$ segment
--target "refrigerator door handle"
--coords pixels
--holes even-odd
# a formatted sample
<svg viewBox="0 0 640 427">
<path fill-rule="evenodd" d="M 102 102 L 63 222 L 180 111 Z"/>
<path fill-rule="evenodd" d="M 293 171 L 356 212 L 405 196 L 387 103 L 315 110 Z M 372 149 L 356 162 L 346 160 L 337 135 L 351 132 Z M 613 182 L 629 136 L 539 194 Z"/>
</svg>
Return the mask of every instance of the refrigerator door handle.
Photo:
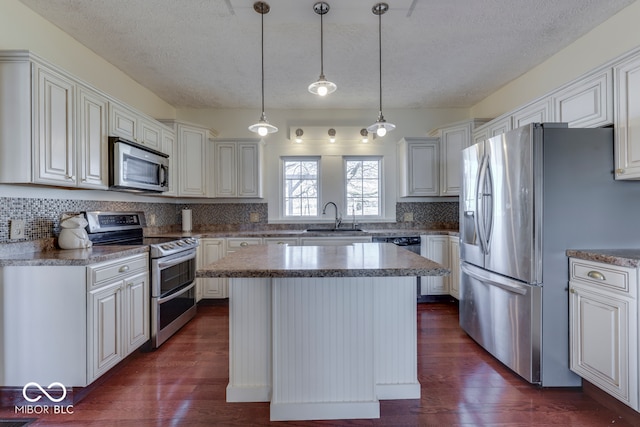
<svg viewBox="0 0 640 427">
<path fill-rule="evenodd" d="M 487 241 L 485 226 L 485 213 L 484 200 L 485 192 L 484 194 L 486 176 L 488 164 L 488 159 L 485 155 L 481 161 L 479 169 L 476 190 L 476 210 L 477 214 L 475 219 L 476 221 L 476 227 L 478 234 L 480 244 L 480 248 L 483 254 L 488 254 Z"/>
<path fill-rule="evenodd" d="M 465 263 L 460 266 L 462 271 L 473 278 L 485 283 L 493 285 L 510 292 L 522 295 L 526 295 L 528 290 L 527 286 L 510 279 L 476 268 Z"/>
<path fill-rule="evenodd" d="M 485 188 L 489 192 L 484 193 L 483 204 L 484 209 L 484 201 L 488 199 L 487 209 L 483 212 L 487 213 L 488 218 L 489 222 L 486 224 L 487 228 L 485 231 L 485 242 L 486 254 L 488 254 L 490 250 L 490 244 L 492 236 L 494 222 L 493 213 L 493 193 L 494 189 L 493 182 L 492 170 L 489 163 L 489 159 L 487 156 L 487 163 L 485 175 L 485 180 L 487 184 Z"/>
</svg>

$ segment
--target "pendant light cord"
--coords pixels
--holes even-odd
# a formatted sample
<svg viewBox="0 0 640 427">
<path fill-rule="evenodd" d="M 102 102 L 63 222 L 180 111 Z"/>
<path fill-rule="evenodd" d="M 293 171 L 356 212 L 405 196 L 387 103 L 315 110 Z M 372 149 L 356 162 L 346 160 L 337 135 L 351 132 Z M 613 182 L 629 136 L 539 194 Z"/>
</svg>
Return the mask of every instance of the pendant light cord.
<svg viewBox="0 0 640 427">
<path fill-rule="evenodd" d="M 381 19 L 382 13 L 378 13 L 379 23 L 379 114 L 381 118 L 382 116 L 382 68 L 381 33 Z"/>
<path fill-rule="evenodd" d="M 325 12 L 323 12 L 323 7 L 322 5 L 320 6 L 321 10 L 320 16 L 321 18 L 321 71 L 320 75 L 323 76 L 324 76 L 323 69 L 323 16 Z"/>
<path fill-rule="evenodd" d="M 264 9 L 261 13 L 261 91 L 262 95 L 261 104 L 262 108 L 261 112 L 264 117 L 264 109 L 265 111 L 264 104 L 264 13 Z"/>
</svg>

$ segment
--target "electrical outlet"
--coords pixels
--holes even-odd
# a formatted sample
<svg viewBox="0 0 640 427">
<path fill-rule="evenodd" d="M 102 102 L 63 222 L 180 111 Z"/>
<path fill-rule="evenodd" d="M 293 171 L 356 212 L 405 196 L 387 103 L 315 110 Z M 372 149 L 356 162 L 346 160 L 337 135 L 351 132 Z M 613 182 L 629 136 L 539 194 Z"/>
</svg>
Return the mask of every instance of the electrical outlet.
<svg viewBox="0 0 640 427">
<path fill-rule="evenodd" d="M 411 222 L 414 220 L 413 217 L 413 212 L 406 212 L 405 214 L 404 212 L 403 221 L 406 222 Z"/>
<path fill-rule="evenodd" d="M 19 239 L 25 239 L 25 220 L 21 219 L 11 219 L 10 222 L 10 239 L 14 240 Z"/>
<path fill-rule="evenodd" d="M 156 216 L 154 213 L 150 213 L 148 217 L 148 225 L 151 226 L 155 226 L 156 224 Z"/>
<path fill-rule="evenodd" d="M 260 221 L 260 216 L 258 212 L 251 212 L 250 215 L 250 222 L 252 223 L 256 223 Z"/>
</svg>

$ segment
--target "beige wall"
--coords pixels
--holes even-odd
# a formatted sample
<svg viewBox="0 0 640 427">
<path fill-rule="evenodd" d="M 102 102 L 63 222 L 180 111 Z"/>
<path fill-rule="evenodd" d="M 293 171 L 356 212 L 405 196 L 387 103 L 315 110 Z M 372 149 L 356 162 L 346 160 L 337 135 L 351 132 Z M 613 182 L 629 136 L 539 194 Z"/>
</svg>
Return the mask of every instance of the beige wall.
<svg viewBox="0 0 640 427">
<path fill-rule="evenodd" d="M 0 0 L 0 49 L 20 49 L 29 50 L 95 87 L 131 106 L 153 117 L 164 118 L 175 118 L 175 108 L 127 76 L 122 72 L 49 22 L 43 19 L 17 0 Z"/>
<path fill-rule="evenodd" d="M 541 96 L 640 45 L 640 32 L 637 28 L 640 21 L 640 2 L 635 2 L 538 66 L 505 86 L 471 108 L 470 117 L 496 117 Z"/>
</svg>

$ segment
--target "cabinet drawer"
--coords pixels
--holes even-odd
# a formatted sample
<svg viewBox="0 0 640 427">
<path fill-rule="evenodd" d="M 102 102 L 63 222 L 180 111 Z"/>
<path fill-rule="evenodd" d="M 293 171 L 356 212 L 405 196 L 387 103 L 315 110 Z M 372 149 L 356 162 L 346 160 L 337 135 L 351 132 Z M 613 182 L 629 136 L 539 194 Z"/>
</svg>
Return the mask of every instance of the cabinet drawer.
<svg viewBox="0 0 640 427">
<path fill-rule="evenodd" d="M 227 249 L 232 251 L 246 246 L 253 245 L 259 245 L 263 242 L 261 238 L 248 238 L 244 239 L 238 238 L 231 239 L 227 239 Z"/>
<path fill-rule="evenodd" d="M 148 254 L 143 254 L 112 261 L 110 261 L 93 265 L 88 267 L 88 284 L 90 289 L 101 285 L 106 281 L 111 282 L 126 277 L 132 273 L 137 271 L 148 270 L 149 265 Z"/>
<path fill-rule="evenodd" d="M 607 264 L 571 259 L 570 262 L 570 277 L 571 281 L 575 280 L 590 283 L 611 291 L 615 291 L 624 294 L 635 297 L 636 270 L 630 268 L 615 266 Z"/>
</svg>

